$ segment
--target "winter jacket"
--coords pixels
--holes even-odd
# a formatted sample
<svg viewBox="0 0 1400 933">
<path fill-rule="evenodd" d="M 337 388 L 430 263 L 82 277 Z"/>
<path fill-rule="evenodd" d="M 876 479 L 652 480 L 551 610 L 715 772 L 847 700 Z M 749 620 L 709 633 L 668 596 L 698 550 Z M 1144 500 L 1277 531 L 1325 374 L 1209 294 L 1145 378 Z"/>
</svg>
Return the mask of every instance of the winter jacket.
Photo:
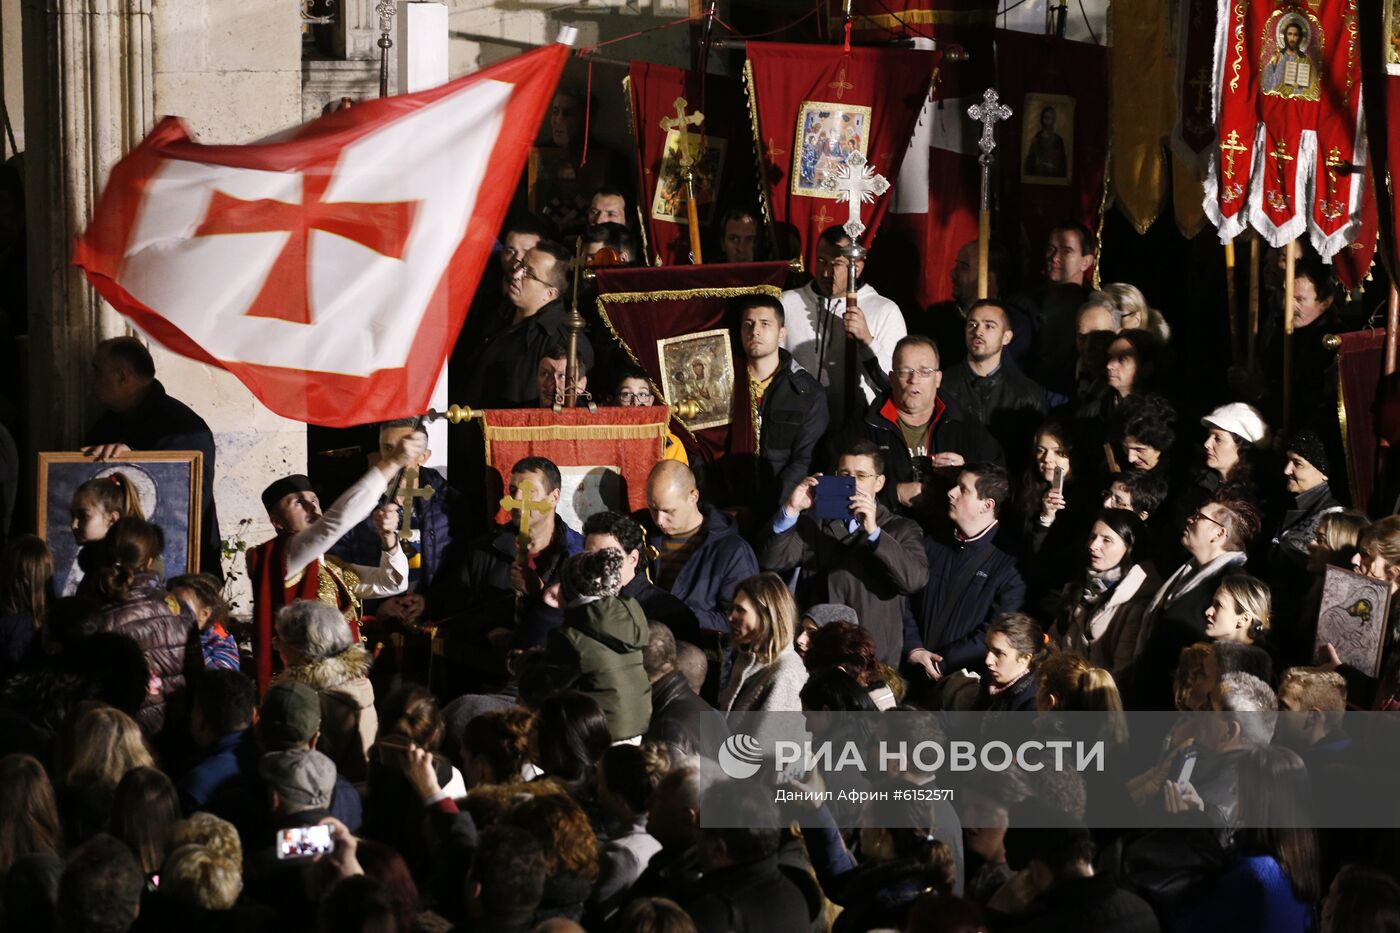
<svg viewBox="0 0 1400 933">
<path fill-rule="evenodd" d="M 813 375 L 799 365 L 786 350 L 779 349 L 780 365 L 763 396 L 760 406 L 759 452 L 760 474 L 755 488 L 760 494 L 753 502 L 759 503 L 761 512 L 767 512 L 786 499 L 799 482 L 809 475 L 817 445 L 826 432 L 830 422 L 827 398 L 824 390 Z"/>
<path fill-rule="evenodd" d="M 953 401 L 967 420 L 984 426 L 1005 451 L 1011 451 L 1014 463 L 1024 465 L 1028 440 L 1049 409 L 1048 397 L 1044 388 L 1022 372 L 1015 364 L 1003 357 L 1002 362 L 994 372 L 984 377 L 973 372 L 965 360 L 946 370 L 938 390 L 939 398 Z"/>
<path fill-rule="evenodd" d="M 371 659 L 362 646 L 354 644 L 335 656 L 287 668 L 274 677 L 273 684 L 285 681 L 297 681 L 316 689 L 320 699 L 322 714 L 321 737 L 317 748 L 335 763 L 339 772 L 352 781 L 362 781 L 366 776 L 367 751 L 373 745 L 378 729 L 378 719 L 374 704 L 374 693 L 369 678 Z"/>
<path fill-rule="evenodd" d="M 724 633 L 729 631 L 727 618 L 737 584 L 759 572 L 758 563 L 751 546 L 739 536 L 737 527 L 726 513 L 702 503 L 700 507 L 704 522 L 699 533 L 703 537 L 673 582 L 670 591 L 693 611 L 702 631 Z M 664 537 L 647 511 L 641 510 L 632 515 L 646 530 L 648 543 L 656 548 Z"/>
<path fill-rule="evenodd" d="M 1063 593 L 1064 609 L 1055 627 L 1061 650 L 1083 657 L 1096 666 L 1115 672 L 1123 670 L 1134 658 L 1139 632 L 1145 612 L 1160 584 L 1152 567 L 1146 563 L 1133 565 L 1114 588 L 1096 606 L 1080 602 L 1081 583 L 1077 581 L 1067 585 Z"/>
<path fill-rule="evenodd" d="M 567 310 L 562 300 L 556 300 L 517 324 L 512 325 L 513 314 L 504 319 L 501 329 L 482 342 L 472 365 L 466 370 L 477 377 L 469 381 L 465 402 L 475 408 L 519 408 L 534 407 L 539 395 L 537 369 L 542 352 L 554 345 L 568 346 L 568 331 L 566 325 Z M 581 334 L 579 338 L 579 352 L 588 369 L 592 369 L 593 353 L 587 337 Z"/>
<path fill-rule="evenodd" d="M 682 905 L 692 918 L 699 933 L 811 933 L 821 908 L 821 896 L 814 880 L 799 869 L 781 864 L 777 854 L 753 861 L 732 865 L 705 873 L 698 884 L 695 896 Z"/>
<path fill-rule="evenodd" d="M 1318 525 L 1323 515 L 1332 512 L 1340 511 L 1344 508 L 1331 492 L 1329 483 L 1324 482 L 1316 487 L 1296 497 L 1293 507 L 1284 513 L 1279 531 L 1273 538 L 1271 563 L 1276 573 L 1287 573 L 1291 571 L 1302 571 L 1306 564 Z"/>
<path fill-rule="evenodd" d="M 517 596 L 511 582 L 511 571 L 517 552 L 517 526 L 508 523 L 497 527 L 477 542 L 465 557 L 459 578 L 463 593 L 460 602 L 466 617 L 485 631 L 500 627 L 515 628 Z M 554 536 L 549 547 L 535 558 L 535 570 L 541 581 L 541 593 L 559 579 L 558 574 L 566 557 L 583 551 L 583 537 L 556 514 Z M 546 605 L 541 594 L 524 600 L 512 647 L 523 648 L 544 646 L 546 633 L 562 623 L 562 612 Z"/>
<path fill-rule="evenodd" d="M 903 653 L 903 621 L 909 596 L 923 588 L 929 578 L 921 528 L 913 520 L 897 516 L 882 505 L 877 507 L 876 521 L 879 533 L 873 541 L 860 527 L 850 532 L 847 520 L 817 521 L 810 513 L 786 520 L 781 512 L 762 551 L 760 565 L 785 577 L 795 568 L 802 568 L 795 597 L 799 606 L 809 606 L 820 603 L 837 603 L 854 609 L 860 625 L 872 634 L 880 662 L 897 667 Z"/>
<path fill-rule="evenodd" d="M 980 682 L 978 695 L 972 706 L 972 710 L 990 712 L 1011 712 L 1034 711 L 1036 707 L 1038 680 L 1036 672 L 1033 667 L 1004 689 L 995 694 L 991 694 L 991 687 L 995 683 L 990 676 L 984 676 Z"/>
<path fill-rule="evenodd" d="M 1021 610 L 1025 596 L 1025 585 L 1013 557 L 995 544 L 996 525 L 974 539 L 963 541 L 956 532 L 924 539 L 930 575 L 926 587 L 914 597 L 905 625 L 904 654 L 922 647 L 942 656 L 941 669 L 946 675 L 962 668 L 979 669 L 986 654 L 985 630 L 995 616 Z"/>
<path fill-rule="evenodd" d="M 898 412 L 887 392 L 872 403 L 860 421 L 861 436 L 878 444 L 884 457 L 886 482 L 880 500 L 894 509 L 896 501 L 896 488 L 899 483 L 918 480 L 931 481 L 927 464 L 918 469 L 898 423 Z M 927 452 L 928 457 L 941 452 L 960 453 L 967 464 L 982 461 L 1004 463 L 1002 448 L 980 423 L 964 416 L 957 402 L 939 395 L 936 399 Z"/>
<path fill-rule="evenodd" d="M 417 543 L 421 556 L 420 567 L 409 566 L 409 591 L 424 595 L 431 602 L 430 615 L 450 600 L 452 584 L 450 571 L 439 580 L 440 568 L 453 566 L 453 547 L 462 545 L 467 521 L 464 498 L 437 470 L 422 466 L 419 470 L 419 485 L 434 489 L 434 494 L 428 498 L 417 497 L 412 500 L 412 527 L 417 533 Z M 327 552 L 351 563 L 374 567 L 379 565 L 381 553 L 380 537 L 371 518 L 365 518 Z"/>
<path fill-rule="evenodd" d="M 196 624 L 179 602 L 162 588 L 155 574 L 137 574 L 124 599 L 108 605 L 97 618 L 96 631 L 117 633 L 131 638 L 140 646 L 152 676 L 160 679 L 160 689 L 156 695 L 148 695 L 137 715 L 137 720 L 148 736 L 158 734 L 164 726 L 167 704 L 172 696 L 183 691 L 187 678 L 203 668 L 203 657 Z"/>
<path fill-rule="evenodd" d="M 656 622 L 666 625 L 677 639 L 694 642 L 698 639 L 700 628 L 694 612 L 683 602 L 670 592 L 664 590 L 650 582 L 643 573 L 638 572 L 622 589 L 619 595 L 633 599 L 640 605 L 648 622 Z"/>
<path fill-rule="evenodd" d="M 789 712 L 802 710 L 800 692 L 809 677 L 802 660 L 790 643 L 777 656 L 772 663 L 765 663 L 749 652 L 741 649 L 735 652 L 728 678 L 722 686 L 719 695 L 719 705 L 722 712 Z"/>
<path fill-rule="evenodd" d="M 560 689 L 573 689 L 590 696 L 598 702 L 606 715 L 611 735 L 615 742 L 640 736 L 647 728 L 651 714 L 650 683 L 643 667 L 642 652 L 648 642 L 648 622 L 640 606 L 633 600 L 620 597 L 605 597 L 564 610 L 564 625 L 548 633 L 545 659 Z"/>
<path fill-rule="evenodd" d="M 651 684 L 651 720 L 644 739 L 663 742 L 680 749 L 685 753 L 715 759 L 721 747 L 730 734 L 723 716 L 692 690 L 684 675 L 677 671 L 670 671 Z"/>
</svg>

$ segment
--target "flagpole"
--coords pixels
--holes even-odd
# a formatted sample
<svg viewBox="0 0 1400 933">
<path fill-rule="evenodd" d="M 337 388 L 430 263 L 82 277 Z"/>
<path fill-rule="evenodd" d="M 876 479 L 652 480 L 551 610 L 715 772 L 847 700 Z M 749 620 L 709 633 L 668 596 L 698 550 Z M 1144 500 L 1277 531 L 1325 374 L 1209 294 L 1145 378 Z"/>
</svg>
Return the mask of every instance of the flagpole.
<svg viewBox="0 0 1400 933">
<path fill-rule="evenodd" d="M 393 21 L 397 11 L 397 0 L 380 0 L 375 7 L 375 11 L 378 18 L 381 33 L 377 44 L 381 51 L 380 64 L 379 97 L 384 98 L 389 96 L 389 52 L 393 45 L 391 34 Z"/>
<path fill-rule="evenodd" d="M 1250 237 L 1250 259 L 1249 278 L 1247 344 L 1247 367 L 1253 372 L 1256 363 L 1257 339 L 1259 328 L 1259 311 L 1261 259 L 1260 239 L 1256 233 Z"/>
<path fill-rule="evenodd" d="M 982 103 L 967 108 L 969 118 L 982 124 L 982 133 L 979 141 L 980 195 L 977 282 L 978 300 L 989 297 L 989 262 L 991 215 L 991 170 L 995 149 L 994 126 L 996 122 L 1008 119 L 1012 114 L 1011 108 L 1000 104 L 995 88 L 988 88 L 984 93 Z"/>
</svg>

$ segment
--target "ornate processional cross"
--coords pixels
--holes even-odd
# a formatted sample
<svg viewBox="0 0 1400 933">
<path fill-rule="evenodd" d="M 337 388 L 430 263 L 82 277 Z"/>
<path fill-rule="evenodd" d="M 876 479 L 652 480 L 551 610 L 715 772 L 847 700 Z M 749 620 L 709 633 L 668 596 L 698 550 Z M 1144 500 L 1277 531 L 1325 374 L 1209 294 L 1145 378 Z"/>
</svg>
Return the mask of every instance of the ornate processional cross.
<svg viewBox="0 0 1400 933">
<path fill-rule="evenodd" d="M 689 103 L 682 97 L 677 97 L 673 103 L 676 111 L 676 117 L 663 117 L 660 124 L 663 131 L 677 130 L 679 135 L 679 152 L 678 161 L 682 168 L 690 168 L 694 162 L 690 149 L 689 125 L 698 127 L 703 123 L 704 115 L 698 111 L 688 114 L 684 111 Z"/>
<path fill-rule="evenodd" d="M 985 211 L 990 210 L 990 170 L 996 146 L 994 128 L 996 123 L 1010 118 L 1012 110 L 1000 102 L 995 88 L 988 88 L 984 93 L 982 103 L 970 106 L 967 111 L 969 118 L 982 124 L 982 132 L 978 145 L 980 150 L 979 161 L 981 168 L 981 210 Z"/>
<path fill-rule="evenodd" d="M 525 477 L 517 488 L 517 497 L 508 494 L 500 500 L 501 507 L 506 510 L 520 512 L 518 540 L 528 544 L 532 512 L 548 512 L 552 506 L 548 501 L 535 498 L 536 492 L 534 481 Z"/>
<path fill-rule="evenodd" d="M 419 472 L 417 468 L 405 468 L 400 489 L 396 498 L 402 500 L 400 531 L 401 536 L 407 536 L 411 531 L 411 521 L 414 499 L 421 499 L 425 501 L 433 497 L 435 490 L 430 486 L 419 486 Z"/>
<path fill-rule="evenodd" d="M 838 203 L 845 202 L 849 204 L 849 216 L 843 228 L 854 244 L 866 228 L 861 217 L 861 205 L 874 202 L 875 198 L 885 193 L 890 187 L 888 180 L 874 171 L 867 163 L 864 155 L 855 150 L 848 157 L 845 164 L 839 169 L 835 178 L 826 178 L 823 183 L 825 187 L 838 193 Z"/>
</svg>

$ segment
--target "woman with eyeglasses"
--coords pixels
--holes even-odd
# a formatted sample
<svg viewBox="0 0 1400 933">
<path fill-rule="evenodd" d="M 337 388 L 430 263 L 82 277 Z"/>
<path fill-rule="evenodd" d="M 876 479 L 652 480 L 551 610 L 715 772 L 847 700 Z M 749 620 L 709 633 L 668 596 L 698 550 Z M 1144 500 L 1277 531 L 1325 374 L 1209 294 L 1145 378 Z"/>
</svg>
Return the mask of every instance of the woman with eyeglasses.
<svg viewBox="0 0 1400 933">
<path fill-rule="evenodd" d="M 1087 536 L 1087 546 L 1083 552 L 1087 559 L 1076 579 L 1067 584 L 1062 595 L 1062 609 L 1053 630 L 1062 651 L 1087 659 L 1091 663 L 1112 672 L 1122 671 L 1133 661 L 1143 617 L 1161 582 L 1150 561 L 1144 559 L 1146 528 L 1135 513 L 1120 509 L 1102 509 Z"/>
<path fill-rule="evenodd" d="M 625 367 L 622 371 L 612 397 L 612 404 L 618 407 L 651 407 L 657 400 L 646 375 L 641 369 L 634 367 Z M 682 463 L 688 464 L 688 453 L 677 435 L 668 430 L 662 459 L 676 460 Z"/>
</svg>

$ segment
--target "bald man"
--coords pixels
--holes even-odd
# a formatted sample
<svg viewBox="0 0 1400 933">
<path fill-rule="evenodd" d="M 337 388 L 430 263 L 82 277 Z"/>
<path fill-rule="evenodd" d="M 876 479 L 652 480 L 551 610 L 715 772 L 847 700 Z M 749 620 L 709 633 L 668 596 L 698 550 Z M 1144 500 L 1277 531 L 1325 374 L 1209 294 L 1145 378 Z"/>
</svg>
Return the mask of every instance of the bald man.
<svg viewBox="0 0 1400 933">
<path fill-rule="evenodd" d="M 1016 470 L 1026 465 L 1035 428 L 1050 408 L 1046 390 L 1023 373 L 1007 352 L 1014 339 L 1012 319 L 1005 305 L 991 298 L 973 302 L 965 321 L 965 355 L 963 361 L 945 372 L 939 390 L 940 395 L 953 400 L 966 419 L 982 424 L 1002 446 L 1009 467 Z"/>
<path fill-rule="evenodd" d="M 648 509 L 634 515 L 647 531 L 648 543 L 659 553 L 650 571 L 656 585 L 671 592 L 693 611 L 701 628 L 698 636 L 677 632 L 678 638 L 697 637 L 702 647 L 718 648 L 719 636 L 729 632 L 727 618 L 737 584 L 760 571 L 754 551 L 738 534 L 737 526 L 727 514 L 701 502 L 695 478 L 688 466 L 677 461 L 662 460 L 652 469 L 647 486 Z"/>
</svg>

